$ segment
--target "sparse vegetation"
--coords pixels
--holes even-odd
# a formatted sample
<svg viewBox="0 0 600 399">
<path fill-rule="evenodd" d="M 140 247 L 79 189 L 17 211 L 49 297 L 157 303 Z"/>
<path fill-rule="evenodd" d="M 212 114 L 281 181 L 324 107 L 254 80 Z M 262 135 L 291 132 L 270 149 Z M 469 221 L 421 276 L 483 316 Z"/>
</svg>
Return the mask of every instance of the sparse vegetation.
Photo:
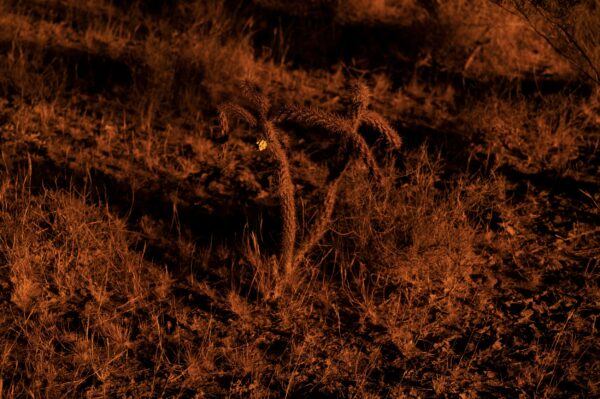
<svg viewBox="0 0 600 399">
<path fill-rule="evenodd" d="M 594 2 L 355 0 L 346 3 L 326 0 L 154 1 L 0 0 L 0 397 L 267 398 L 407 398 L 452 397 L 592 398 L 600 395 L 600 353 L 598 347 L 600 232 L 600 91 L 598 85 Z"/>
</svg>

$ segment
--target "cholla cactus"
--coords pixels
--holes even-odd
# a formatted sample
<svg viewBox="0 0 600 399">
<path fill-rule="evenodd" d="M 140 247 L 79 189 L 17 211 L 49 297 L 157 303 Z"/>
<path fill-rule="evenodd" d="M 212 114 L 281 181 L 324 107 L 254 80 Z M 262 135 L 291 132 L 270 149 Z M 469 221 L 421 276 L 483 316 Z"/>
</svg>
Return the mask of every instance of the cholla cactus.
<svg viewBox="0 0 600 399">
<path fill-rule="evenodd" d="M 364 125 L 370 127 L 384 136 L 392 148 L 399 149 L 403 142 L 398 134 L 382 116 L 373 111 L 368 111 L 369 99 L 370 95 L 367 87 L 361 82 L 356 82 L 351 89 L 351 100 L 349 109 L 345 117 L 329 112 L 309 107 L 292 106 L 284 108 L 278 118 L 279 122 L 292 122 L 305 127 L 323 129 L 339 136 L 343 141 L 348 141 L 367 166 L 370 172 L 377 180 L 381 180 L 383 176 L 365 140 L 359 132 L 359 128 Z"/>
<path fill-rule="evenodd" d="M 370 93 L 367 87 L 361 81 L 352 85 L 349 108 L 346 115 L 342 116 L 312 107 L 287 106 L 275 117 L 271 117 L 271 105 L 267 97 L 262 94 L 256 86 L 248 82 L 241 85 L 243 100 L 247 102 L 247 106 L 229 103 L 222 105 L 219 109 L 222 131 L 228 131 L 230 118 L 236 118 L 246 121 L 252 128 L 259 128 L 265 137 L 257 141 L 260 150 L 269 150 L 278 162 L 279 169 L 278 180 L 283 222 L 283 231 L 279 267 L 282 267 L 288 282 L 298 266 L 304 259 L 307 253 L 321 240 L 328 228 L 338 195 L 340 183 L 347 169 L 353 164 L 352 160 L 346 162 L 330 184 L 326 193 L 321 213 L 317 218 L 305 240 L 296 248 L 297 224 L 294 187 L 291 176 L 288 157 L 282 145 L 281 133 L 276 127 L 277 123 L 289 122 L 311 128 L 318 127 L 338 136 L 344 142 L 349 143 L 353 151 L 367 166 L 372 176 L 381 181 L 383 176 L 367 143 L 359 132 L 360 126 L 368 126 L 382 135 L 393 149 L 399 149 L 402 143 L 400 136 L 380 114 L 368 110 Z M 273 275 L 279 276 L 278 268 Z"/>
<path fill-rule="evenodd" d="M 263 95 L 255 85 L 246 81 L 241 86 L 243 98 L 248 102 L 248 109 L 240 105 L 228 103 L 221 106 L 219 112 L 222 129 L 229 129 L 229 118 L 234 117 L 244 120 L 252 127 L 258 127 L 265 136 L 264 143 L 258 140 L 259 149 L 269 149 L 278 163 L 278 184 L 282 213 L 283 227 L 281 255 L 280 262 L 287 277 L 293 273 L 294 250 L 297 228 L 294 188 L 291 176 L 289 163 L 287 155 L 281 143 L 280 133 L 269 116 L 271 105 L 267 97 Z M 279 274 L 279 270 L 274 270 L 275 277 Z"/>
</svg>

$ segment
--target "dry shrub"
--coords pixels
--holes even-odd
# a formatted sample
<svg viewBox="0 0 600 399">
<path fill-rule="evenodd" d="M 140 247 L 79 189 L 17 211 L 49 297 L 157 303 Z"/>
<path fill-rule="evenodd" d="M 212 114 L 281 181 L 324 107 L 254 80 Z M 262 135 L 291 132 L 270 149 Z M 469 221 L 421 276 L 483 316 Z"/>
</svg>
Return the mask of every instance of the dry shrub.
<svg viewBox="0 0 600 399">
<path fill-rule="evenodd" d="M 340 238 L 330 240 L 337 245 L 336 264 L 349 266 L 355 264 L 359 261 L 370 266 L 374 270 L 383 271 L 394 265 L 409 244 L 422 245 L 422 239 L 413 240 L 413 235 L 423 227 L 429 226 L 425 223 L 426 215 L 435 209 L 435 196 L 437 191 L 434 187 L 439 171 L 439 162 L 429 157 L 426 151 L 423 147 L 418 154 L 411 155 L 415 163 L 407 172 L 412 177 L 410 182 L 399 186 L 399 174 L 394 165 L 390 163 L 384 167 L 384 172 L 389 178 L 381 185 L 370 184 L 365 175 L 355 169 L 342 186 L 337 215 L 331 234 Z M 358 254 L 363 254 L 370 259 L 357 259 Z"/>
<path fill-rule="evenodd" d="M 534 73 L 558 76 L 568 76 L 571 68 L 522 18 L 486 0 L 467 1 L 463 0 L 453 0 L 439 3 L 437 15 L 440 31 L 444 34 L 443 46 L 434 50 L 440 62 L 468 75 L 481 76 L 499 75 L 510 77 L 518 77 Z"/>
<path fill-rule="evenodd" d="M 84 289 L 92 293 L 94 298 L 101 302 L 106 293 L 114 289 L 131 291 L 131 296 L 142 293 L 143 287 L 133 284 L 130 278 L 134 277 L 136 270 L 123 268 L 123 259 L 127 259 L 127 266 L 137 269 L 136 262 L 142 262 L 139 257 L 131 255 L 128 248 L 130 244 L 126 238 L 124 222 L 87 205 L 77 194 L 48 191 L 40 198 L 32 198 L 30 203 L 25 199 L 20 200 L 22 204 L 4 215 L 3 242 L 3 251 L 6 255 L 14 278 L 14 288 L 19 290 L 21 282 L 20 276 L 26 276 L 42 288 L 55 290 L 62 298 L 76 295 L 79 290 Z M 119 279 L 106 280 L 107 275 L 121 275 Z M 26 220 L 17 219 L 18 212 L 23 212 Z M 37 300 L 49 300 L 41 296 Z M 107 286 L 117 283 L 116 287 Z"/>
<path fill-rule="evenodd" d="M 551 0 L 542 2 L 527 0 L 505 0 L 499 2 L 514 10 L 525 19 L 527 23 L 557 51 L 581 72 L 596 83 L 600 83 L 600 2 L 596 0 L 585 0 L 573 1 Z"/>
</svg>

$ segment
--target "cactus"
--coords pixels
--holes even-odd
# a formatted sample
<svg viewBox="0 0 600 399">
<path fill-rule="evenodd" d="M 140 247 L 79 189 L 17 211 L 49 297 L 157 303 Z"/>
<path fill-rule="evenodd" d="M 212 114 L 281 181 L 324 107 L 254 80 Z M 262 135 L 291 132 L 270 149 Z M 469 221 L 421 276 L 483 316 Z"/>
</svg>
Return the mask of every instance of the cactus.
<svg viewBox="0 0 600 399">
<path fill-rule="evenodd" d="M 401 137 L 382 116 L 375 112 L 368 110 L 370 93 L 366 85 L 359 81 L 352 85 L 347 113 L 343 116 L 313 107 L 286 106 L 273 116 L 270 100 L 261 93 L 258 87 L 252 83 L 246 81 L 241 84 L 242 99 L 247 105 L 228 103 L 219 106 L 219 115 L 222 131 L 228 131 L 230 120 L 236 118 L 244 121 L 254 128 L 258 128 L 264 136 L 264 140 L 259 140 L 259 149 L 268 149 L 278 163 L 278 193 L 280 198 L 282 217 L 282 240 L 279 261 L 272 275 L 278 277 L 282 268 L 286 281 L 290 283 L 298 267 L 306 256 L 323 237 L 326 232 L 331 219 L 339 192 L 340 183 L 349 168 L 354 164 L 353 159 L 347 159 L 340 172 L 335 175 L 328 188 L 320 212 L 311 228 L 309 233 L 302 243 L 296 246 L 297 225 L 295 193 L 288 156 L 282 144 L 282 132 L 277 125 L 284 123 L 291 123 L 307 128 L 320 128 L 340 138 L 341 142 L 349 144 L 351 149 L 351 157 L 356 156 L 367 166 L 371 175 L 378 181 L 383 180 L 383 175 L 366 141 L 359 132 L 360 126 L 367 126 L 382 135 L 393 149 L 398 150 L 402 143 Z"/>
</svg>

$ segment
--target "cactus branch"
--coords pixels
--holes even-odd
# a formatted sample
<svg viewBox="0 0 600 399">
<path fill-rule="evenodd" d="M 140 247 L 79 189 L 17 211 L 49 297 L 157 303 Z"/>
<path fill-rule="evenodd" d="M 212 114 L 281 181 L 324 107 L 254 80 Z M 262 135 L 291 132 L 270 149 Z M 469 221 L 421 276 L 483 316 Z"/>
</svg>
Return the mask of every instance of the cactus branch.
<svg viewBox="0 0 600 399">
<path fill-rule="evenodd" d="M 362 116 L 361 121 L 364 125 L 368 126 L 383 135 L 391 146 L 396 150 L 400 149 L 402 145 L 402 140 L 400 136 L 382 116 L 375 112 L 371 111 L 365 111 Z"/>
<path fill-rule="evenodd" d="M 297 228 L 294 186 L 292 180 L 288 158 L 279 138 L 279 134 L 271 122 L 266 120 L 262 124 L 263 130 L 269 143 L 269 149 L 278 163 L 279 169 L 278 179 L 279 193 L 281 204 L 283 227 L 282 226 L 281 261 L 285 275 L 289 278 L 293 273 L 294 250 Z"/>
<path fill-rule="evenodd" d="M 236 118 L 244 121 L 252 127 L 256 127 L 258 122 L 256 118 L 248 111 L 243 107 L 236 104 L 227 103 L 221 105 L 218 110 L 219 114 L 219 120 L 222 134 L 224 134 L 228 132 L 230 128 L 229 123 L 230 118 Z"/>
<path fill-rule="evenodd" d="M 321 213 L 313 225 L 310 231 L 310 235 L 300 246 L 295 252 L 294 265 L 296 267 L 303 261 L 307 253 L 322 239 L 328 228 L 330 223 L 335 205 L 339 192 L 340 183 L 345 172 L 348 168 L 349 163 L 346 166 L 339 176 L 332 182 L 328 188 L 323 204 Z"/>
</svg>

